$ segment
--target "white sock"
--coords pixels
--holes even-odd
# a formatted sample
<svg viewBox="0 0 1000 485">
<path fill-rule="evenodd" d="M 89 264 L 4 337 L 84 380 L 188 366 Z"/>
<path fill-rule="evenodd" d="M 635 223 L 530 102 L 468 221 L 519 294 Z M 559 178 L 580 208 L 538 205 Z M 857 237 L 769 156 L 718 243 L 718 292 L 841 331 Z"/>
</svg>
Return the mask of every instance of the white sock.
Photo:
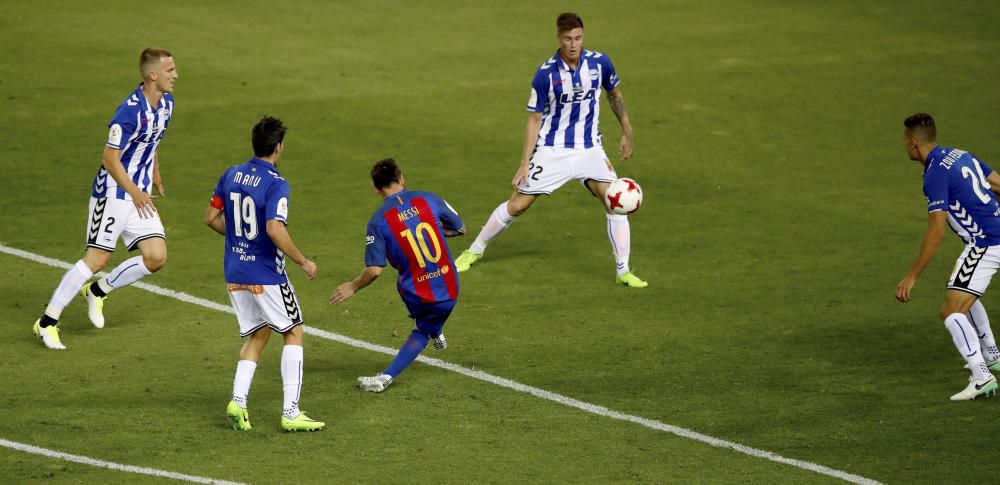
<svg viewBox="0 0 1000 485">
<path fill-rule="evenodd" d="M 982 353 L 980 352 L 979 343 L 974 330 L 966 315 L 959 313 L 954 313 L 946 317 L 944 321 L 946 327 L 952 335 L 954 344 L 956 348 L 967 362 L 974 378 L 982 380 L 987 378 L 991 374 L 985 364 Z"/>
<path fill-rule="evenodd" d="M 257 366 L 256 362 L 249 360 L 240 360 L 237 365 L 233 386 L 232 400 L 236 401 L 242 408 L 247 409 L 247 404 L 248 394 L 250 389 L 255 371 Z"/>
<path fill-rule="evenodd" d="M 984 358 L 991 361 L 1000 359 L 1000 352 L 990 327 L 989 319 L 985 309 L 981 301 L 977 299 L 970 309 L 969 314 L 969 319 L 977 334 L 980 344 L 981 350 L 984 354 Z"/>
<path fill-rule="evenodd" d="M 472 244 L 469 249 L 473 253 L 478 254 L 482 254 L 485 250 L 489 242 L 495 238 L 512 224 L 517 218 L 509 214 L 508 207 L 508 201 L 505 201 L 495 209 Z"/>
<path fill-rule="evenodd" d="M 284 396 L 283 405 L 283 415 L 287 418 L 292 419 L 300 415 L 299 404 L 303 366 L 303 347 L 296 345 L 284 345 L 281 360 L 281 372 L 283 383 L 283 392 Z"/>
<path fill-rule="evenodd" d="M 86 283 L 93 275 L 88 266 L 82 260 L 78 260 L 64 275 L 58 286 L 55 290 L 44 313 L 57 321 L 60 316 L 63 309 L 67 306 Z"/>
<path fill-rule="evenodd" d="M 136 256 L 126 260 L 121 263 L 106 277 L 98 282 L 102 289 L 108 288 L 106 292 L 129 285 L 153 273 L 145 267 L 142 256 Z"/>
<path fill-rule="evenodd" d="M 607 214 L 607 225 L 608 235 L 616 260 L 616 267 L 617 275 L 621 275 L 629 272 L 630 240 L 630 228 L 627 215 L 611 214 Z"/>
</svg>

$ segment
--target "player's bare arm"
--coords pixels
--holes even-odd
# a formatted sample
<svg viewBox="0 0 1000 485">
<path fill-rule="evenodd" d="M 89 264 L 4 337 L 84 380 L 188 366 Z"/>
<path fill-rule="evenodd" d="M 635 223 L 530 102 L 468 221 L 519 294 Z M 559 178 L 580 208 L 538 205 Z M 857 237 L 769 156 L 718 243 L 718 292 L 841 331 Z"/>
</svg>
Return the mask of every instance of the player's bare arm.
<svg viewBox="0 0 1000 485">
<path fill-rule="evenodd" d="M 928 225 L 919 254 L 909 271 L 899 283 L 896 288 L 896 300 L 905 303 L 910 301 L 910 293 L 917 279 L 934 257 L 939 248 L 945 232 L 947 221 L 947 213 L 943 211 L 936 211 L 928 214 Z"/>
<path fill-rule="evenodd" d="M 204 217 L 204 223 L 216 232 L 224 236 L 226 233 L 226 225 L 222 210 L 209 206 L 206 210 Z"/>
<path fill-rule="evenodd" d="M 620 123 L 623 131 L 622 139 L 620 143 L 620 152 L 621 160 L 626 160 L 630 158 L 633 150 L 633 132 L 621 89 L 617 87 L 608 93 L 608 99 L 613 112 L 616 116 Z"/>
<path fill-rule="evenodd" d="M 384 268 L 380 266 L 367 266 L 362 271 L 360 275 L 352 281 L 341 284 L 330 297 L 329 302 L 332 304 L 337 304 L 346 300 L 362 289 L 368 286 L 378 278 Z"/>
<path fill-rule="evenodd" d="M 451 237 L 462 236 L 466 233 L 466 229 L 463 225 L 463 227 L 456 229 L 444 228 L 443 232 L 445 237 Z"/>
<path fill-rule="evenodd" d="M 312 280 L 317 276 L 317 267 L 315 263 L 304 256 L 294 243 L 286 227 L 284 222 L 276 219 L 267 220 L 266 229 L 267 233 L 278 249 L 300 266 L 307 276 L 307 279 Z"/>
<path fill-rule="evenodd" d="M 516 192 L 521 183 L 527 178 L 530 160 L 536 146 L 542 121 L 542 113 L 538 112 L 534 112 L 530 114 L 526 124 L 524 145 L 522 157 L 519 167 L 512 181 L 512 186 Z"/>
<path fill-rule="evenodd" d="M 160 174 L 160 163 L 158 159 L 158 152 L 154 152 L 154 161 L 153 182 L 154 186 L 157 190 L 159 195 L 152 198 L 160 198 L 165 197 L 165 192 L 164 188 Z"/>
<path fill-rule="evenodd" d="M 117 183 L 121 187 L 130 195 L 135 206 L 141 218 L 148 218 L 153 216 L 156 209 L 153 204 L 151 196 L 138 188 L 131 180 L 128 176 L 120 159 L 123 151 L 109 147 L 105 147 L 102 158 L 103 165 L 108 172 Z"/>
<path fill-rule="evenodd" d="M 992 191 L 1000 196 L 1000 174 L 994 171 L 990 173 L 990 174 L 987 178 L 987 182 L 988 182 Z"/>
</svg>

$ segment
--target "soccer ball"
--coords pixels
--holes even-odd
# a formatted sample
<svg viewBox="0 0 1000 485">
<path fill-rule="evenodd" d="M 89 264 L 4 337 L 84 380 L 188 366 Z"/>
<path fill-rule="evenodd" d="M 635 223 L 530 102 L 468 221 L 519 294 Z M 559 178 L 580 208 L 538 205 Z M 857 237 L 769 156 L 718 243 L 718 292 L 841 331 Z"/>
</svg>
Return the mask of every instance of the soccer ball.
<svg viewBox="0 0 1000 485">
<path fill-rule="evenodd" d="M 615 214 L 623 215 L 632 213 L 636 211 L 640 208 L 643 196 L 641 188 L 633 179 L 625 178 L 619 178 L 610 184 L 606 192 L 604 201 L 607 208 Z"/>
</svg>

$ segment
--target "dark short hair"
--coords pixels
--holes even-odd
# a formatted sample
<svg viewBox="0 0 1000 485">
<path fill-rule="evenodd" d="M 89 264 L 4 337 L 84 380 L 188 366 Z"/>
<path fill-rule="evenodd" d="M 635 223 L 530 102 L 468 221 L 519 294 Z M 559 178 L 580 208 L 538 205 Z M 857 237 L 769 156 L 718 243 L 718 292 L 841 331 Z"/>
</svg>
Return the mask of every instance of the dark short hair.
<svg viewBox="0 0 1000 485">
<path fill-rule="evenodd" d="M 907 117 L 904 121 L 907 133 L 923 141 L 931 142 L 936 141 L 936 127 L 935 122 L 931 115 L 924 113 L 918 113 Z"/>
<path fill-rule="evenodd" d="M 270 116 L 264 116 L 254 127 L 252 131 L 252 143 L 255 156 L 261 157 L 273 155 L 278 144 L 282 143 L 287 129 L 281 120 Z"/>
<path fill-rule="evenodd" d="M 139 63 L 140 76 L 145 79 L 147 73 L 151 68 L 154 63 L 159 63 L 163 58 L 172 57 L 172 54 L 168 51 L 164 49 L 150 47 L 143 50 L 140 56 Z"/>
<path fill-rule="evenodd" d="M 394 158 L 387 158 L 376 162 L 371 171 L 371 176 L 373 184 L 376 189 L 382 189 L 388 187 L 394 183 L 398 183 L 401 179 L 401 171 Z"/>
<path fill-rule="evenodd" d="M 578 14 L 571 12 L 566 12 L 559 15 L 556 21 L 557 30 L 557 34 L 560 34 L 564 32 L 570 31 L 576 28 L 583 28 L 584 26 L 582 19 Z"/>
</svg>

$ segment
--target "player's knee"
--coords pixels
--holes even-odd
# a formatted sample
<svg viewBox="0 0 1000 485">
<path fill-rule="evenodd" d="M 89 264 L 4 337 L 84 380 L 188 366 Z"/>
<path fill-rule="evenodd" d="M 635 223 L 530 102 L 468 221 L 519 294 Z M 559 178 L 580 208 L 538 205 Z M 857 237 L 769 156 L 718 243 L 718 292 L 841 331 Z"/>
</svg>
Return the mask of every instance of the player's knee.
<svg viewBox="0 0 1000 485">
<path fill-rule="evenodd" d="M 147 269 L 151 272 L 156 272 L 166 265 L 167 259 L 166 251 L 165 251 L 152 254 L 144 255 L 143 262 Z"/>
<path fill-rule="evenodd" d="M 526 204 L 522 204 L 518 202 L 513 202 L 507 204 L 507 210 L 508 214 L 512 217 L 516 217 L 520 216 L 526 212 L 530 205 Z"/>
<path fill-rule="evenodd" d="M 83 259 L 86 266 L 94 273 L 101 271 L 106 267 L 110 259 L 110 253 L 104 254 L 95 254 L 88 252 Z"/>
</svg>

